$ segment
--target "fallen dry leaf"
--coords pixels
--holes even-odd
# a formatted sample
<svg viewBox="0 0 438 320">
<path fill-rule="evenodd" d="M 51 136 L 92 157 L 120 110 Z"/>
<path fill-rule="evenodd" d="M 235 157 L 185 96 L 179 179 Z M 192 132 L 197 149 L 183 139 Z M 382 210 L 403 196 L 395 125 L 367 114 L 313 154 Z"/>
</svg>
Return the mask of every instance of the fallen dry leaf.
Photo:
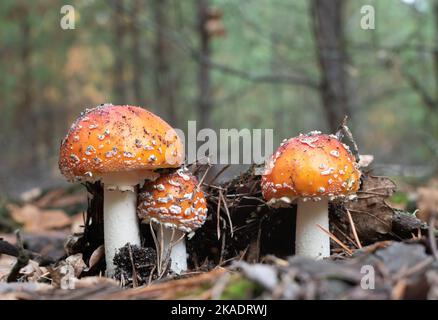
<svg viewBox="0 0 438 320">
<path fill-rule="evenodd" d="M 71 231 L 70 229 L 71 234 L 80 234 L 84 232 L 84 226 L 85 224 L 84 219 L 84 215 L 81 211 L 81 213 L 75 214 L 71 219 L 72 222 L 71 227 Z"/>
<path fill-rule="evenodd" d="M 119 283 L 113 279 L 112 279 L 105 277 L 91 276 L 93 277 L 86 277 L 79 279 L 75 282 L 75 289 L 86 288 L 94 287 L 101 284 L 115 285 L 113 286 L 119 287 Z"/>
<path fill-rule="evenodd" d="M 417 204 L 419 211 L 416 216 L 423 221 L 428 222 L 430 218 L 432 212 L 438 212 L 438 188 L 430 187 L 422 187 L 418 189 L 418 193 Z"/>
<path fill-rule="evenodd" d="M 77 253 L 79 254 L 72 255 L 66 258 L 65 262 L 70 266 L 73 268 L 74 274 L 75 277 L 79 277 L 79 276 L 87 267 L 83 259 L 82 253 Z"/>
<path fill-rule="evenodd" d="M 50 206 L 55 207 L 61 207 L 61 208 L 75 205 L 83 203 L 85 204 L 87 201 L 87 197 L 86 193 L 75 193 L 77 194 L 66 195 L 55 200 L 50 204 Z"/>
<path fill-rule="evenodd" d="M 24 192 L 20 195 L 20 199 L 25 202 L 29 202 L 34 200 L 41 196 L 42 192 L 42 191 L 40 188 L 36 187 L 37 188 L 33 188 Z"/>
<path fill-rule="evenodd" d="M 28 264 L 24 267 L 20 269 L 20 274 L 24 275 L 26 277 L 27 281 L 38 281 L 47 271 L 47 269 L 43 267 L 40 267 L 38 263 L 32 260 L 30 260 Z"/>
<path fill-rule="evenodd" d="M 96 250 L 95 249 L 91 256 L 89 262 L 89 267 L 91 268 L 104 258 L 105 254 L 104 247 L 104 245 L 100 245 Z"/>
<path fill-rule="evenodd" d="M 52 281 L 53 286 L 58 287 L 62 289 L 75 289 L 75 284 L 78 280 L 79 275 L 84 271 L 87 267 L 83 260 L 82 253 L 77 253 L 79 254 L 72 255 L 66 258 L 64 262 L 63 260 L 58 267 L 53 269 L 49 269 L 50 274 Z"/>
<path fill-rule="evenodd" d="M 365 175 L 363 179 L 361 190 L 357 194 L 357 200 L 347 202 L 346 207 L 351 213 L 359 238 L 375 239 L 379 239 L 379 234 L 387 234 L 391 232 L 394 209 L 387 204 L 386 200 L 396 191 L 396 186 L 394 182 L 388 178 L 379 176 Z"/>
<path fill-rule="evenodd" d="M 42 212 L 41 223 L 41 229 L 47 230 L 54 229 L 60 229 L 64 227 L 68 227 L 71 223 L 71 219 L 70 218 L 64 211 L 60 210 L 47 210 Z"/>
<path fill-rule="evenodd" d="M 65 190 L 63 189 L 56 189 L 46 193 L 46 194 L 34 202 L 35 205 L 41 208 L 48 207 L 46 206 L 51 206 L 53 201 L 58 198 L 65 194 Z"/>
<path fill-rule="evenodd" d="M 42 210 L 36 206 L 31 204 L 27 204 L 22 207 L 16 205 L 10 204 L 6 206 L 9 211 L 12 218 L 18 223 L 23 225 L 24 230 L 36 232 L 56 229 L 60 229 L 71 225 L 71 219 L 64 211 L 60 210 Z"/>
<path fill-rule="evenodd" d="M 15 263 L 17 259 L 14 257 L 7 255 L 3 255 L 0 255 L 0 281 L 8 275 L 11 269 Z"/>
</svg>

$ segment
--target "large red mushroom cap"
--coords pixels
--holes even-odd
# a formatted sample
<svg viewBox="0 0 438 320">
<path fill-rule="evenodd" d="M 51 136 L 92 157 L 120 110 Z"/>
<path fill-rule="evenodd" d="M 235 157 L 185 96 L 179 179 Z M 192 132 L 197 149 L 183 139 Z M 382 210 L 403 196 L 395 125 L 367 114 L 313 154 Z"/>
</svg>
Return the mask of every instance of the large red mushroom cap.
<svg viewBox="0 0 438 320">
<path fill-rule="evenodd" d="M 172 127 L 159 117 L 141 107 L 129 106 L 117 106 L 109 104 L 105 104 L 92 109 L 87 109 L 74 123 L 61 144 L 60 151 L 59 166 L 62 174 L 70 180 L 84 180 L 93 181 L 98 180 L 104 175 L 108 174 L 132 172 L 136 173 L 140 176 L 143 171 L 149 171 L 161 168 L 180 167 L 184 159 L 182 142 Z"/>
<path fill-rule="evenodd" d="M 333 135 L 326 135 L 319 132 L 311 132 L 311 133 L 292 138 L 284 142 L 273 155 L 266 167 L 262 177 L 261 185 L 264 198 L 273 203 L 281 199 L 291 202 L 296 198 L 310 198 L 317 199 L 324 196 L 331 198 L 346 196 L 354 193 L 358 190 L 360 183 L 360 172 L 353 156 L 346 145 L 342 143 Z"/>
<path fill-rule="evenodd" d="M 162 224 L 168 228 L 175 228 L 187 233 L 194 231 L 203 225 L 206 219 L 208 211 L 204 194 L 198 187 L 198 181 L 187 169 L 180 169 L 171 173 L 161 175 L 156 181 L 147 181 L 139 191 L 138 216 L 146 223 L 153 222 Z"/>
</svg>

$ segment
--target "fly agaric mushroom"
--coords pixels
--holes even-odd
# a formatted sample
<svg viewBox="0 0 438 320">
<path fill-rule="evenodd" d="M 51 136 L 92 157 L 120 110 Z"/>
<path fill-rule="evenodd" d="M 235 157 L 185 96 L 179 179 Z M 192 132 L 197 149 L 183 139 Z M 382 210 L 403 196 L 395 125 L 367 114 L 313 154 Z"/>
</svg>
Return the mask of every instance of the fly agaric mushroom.
<svg viewBox="0 0 438 320">
<path fill-rule="evenodd" d="M 158 256 L 170 256 L 171 260 L 171 270 L 178 274 L 187 269 L 187 258 L 185 242 L 185 234 L 193 232 L 204 224 L 208 211 L 204 194 L 199 188 L 197 179 L 186 169 L 180 169 L 174 172 L 161 176 L 157 180 L 146 182 L 139 192 L 138 214 L 143 223 L 152 223 L 152 227 L 157 231 L 158 244 L 160 253 Z"/>
<path fill-rule="evenodd" d="M 136 212 L 137 192 L 136 185 L 147 179 L 155 179 L 159 176 L 154 170 L 162 168 L 179 167 L 183 161 L 183 146 L 175 131 L 162 119 L 143 108 L 131 106 L 116 106 L 109 104 L 104 104 L 92 109 L 86 109 L 74 123 L 61 144 L 60 150 L 59 167 L 62 174 L 70 181 L 101 181 L 104 186 L 104 234 L 107 275 L 112 276 L 114 272 L 113 259 L 117 250 L 127 243 L 134 245 L 140 245 L 139 227 Z"/>
<path fill-rule="evenodd" d="M 270 204 L 280 206 L 297 201 L 296 238 L 296 254 L 317 259 L 328 257 L 330 253 L 330 237 L 316 225 L 321 225 L 325 230 L 329 230 L 328 207 L 328 201 L 336 198 L 354 195 L 360 184 L 360 172 L 353 156 L 349 151 L 348 147 L 339 141 L 335 135 L 326 135 L 314 130 L 308 134 L 289 139 L 283 143 L 274 154 L 267 165 L 263 174 L 261 183 L 263 196 Z"/>
</svg>

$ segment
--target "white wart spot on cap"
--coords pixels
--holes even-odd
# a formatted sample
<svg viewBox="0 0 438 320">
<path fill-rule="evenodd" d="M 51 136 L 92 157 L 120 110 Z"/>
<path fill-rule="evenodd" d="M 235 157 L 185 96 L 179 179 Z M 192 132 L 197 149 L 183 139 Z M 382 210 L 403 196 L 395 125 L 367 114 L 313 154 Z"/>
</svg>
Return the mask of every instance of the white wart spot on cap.
<svg viewBox="0 0 438 320">
<path fill-rule="evenodd" d="M 180 183 L 173 181 L 175 180 L 170 179 L 168 182 L 169 184 L 175 187 L 180 187 L 181 185 Z"/>
<path fill-rule="evenodd" d="M 330 151 L 330 155 L 334 156 L 335 157 L 339 157 L 339 151 L 335 150 L 331 150 L 333 151 Z"/>
<path fill-rule="evenodd" d="M 181 207 L 174 205 L 173 205 L 169 207 L 169 211 L 174 214 L 180 214 L 181 212 Z"/>
<path fill-rule="evenodd" d="M 89 156 L 96 151 L 94 147 L 90 145 L 86 148 L 85 154 L 88 156 Z"/>
<path fill-rule="evenodd" d="M 190 177 L 186 174 L 183 172 L 183 169 L 179 169 L 178 171 L 177 169 L 177 174 L 185 180 L 185 181 L 189 181 L 190 179 Z"/>
<path fill-rule="evenodd" d="M 334 170 L 334 168 L 329 168 L 325 170 L 320 172 L 321 175 L 324 176 L 332 174 Z"/>
<path fill-rule="evenodd" d="M 318 141 L 318 137 L 306 136 L 304 137 L 299 139 L 300 142 L 309 146 L 313 148 L 317 147 L 313 144 Z"/>
<path fill-rule="evenodd" d="M 74 154 L 70 154 L 70 158 L 76 163 L 79 163 L 80 162 L 80 158 L 76 155 Z"/>
</svg>

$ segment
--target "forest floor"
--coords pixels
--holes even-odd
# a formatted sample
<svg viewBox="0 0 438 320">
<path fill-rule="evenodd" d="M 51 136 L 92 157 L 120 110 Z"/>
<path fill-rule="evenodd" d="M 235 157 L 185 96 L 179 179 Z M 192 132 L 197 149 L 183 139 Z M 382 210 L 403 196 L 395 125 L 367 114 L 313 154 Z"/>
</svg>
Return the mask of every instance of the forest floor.
<svg viewBox="0 0 438 320">
<path fill-rule="evenodd" d="M 246 172 L 224 183 L 216 184 L 213 179 L 203 182 L 209 206 L 209 218 L 203 227 L 187 242 L 190 272 L 178 276 L 166 270 L 158 272 L 155 261 L 155 250 L 149 227 L 142 226 L 143 248 L 125 246 L 116 257 L 117 271 L 115 280 L 103 277 L 105 268 L 103 244 L 102 211 L 102 187 L 98 184 L 87 184 L 88 198 L 83 186 L 43 191 L 36 189 L 22 195 L 21 199 L 2 203 L 0 207 L 0 299 L 438 299 L 438 252 L 436 246 L 435 217 L 433 213 L 438 197 L 433 186 L 419 189 L 416 207 L 421 207 L 421 219 L 395 202 L 396 183 L 386 177 L 377 177 L 365 172 L 355 201 L 333 202 L 330 207 L 330 235 L 332 242 L 332 256 L 324 261 L 315 261 L 293 255 L 295 207 L 272 209 L 263 201 L 260 190 L 260 177 L 253 166 Z M 190 169 L 202 179 L 209 166 L 194 166 Z"/>
</svg>

